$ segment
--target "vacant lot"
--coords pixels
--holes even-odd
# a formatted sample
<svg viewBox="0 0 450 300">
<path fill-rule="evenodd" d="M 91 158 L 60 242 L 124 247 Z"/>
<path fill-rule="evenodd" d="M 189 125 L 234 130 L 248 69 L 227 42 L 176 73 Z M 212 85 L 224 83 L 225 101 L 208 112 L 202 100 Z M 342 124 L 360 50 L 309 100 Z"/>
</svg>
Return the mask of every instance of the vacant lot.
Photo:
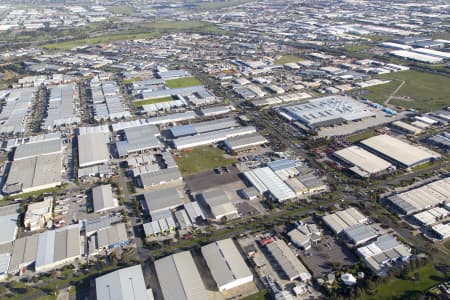
<svg viewBox="0 0 450 300">
<path fill-rule="evenodd" d="M 158 98 L 154 99 L 150 99 L 135 101 L 134 104 L 138 109 L 144 105 L 158 103 L 166 102 L 174 100 L 173 99 L 173 97 L 169 96 L 167 97 Z"/>
<path fill-rule="evenodd" d="M 298 62 L 302 60 L 303 59 L 297 56 L 291 55 L 286 55 L 284 56 L 283 56 L 279 59 L 275 61 L 275 64 L 280 64 L 293 63 Z"/>
<path fill-rule="evenodd" d="M 450 98 L 447 96 L 450 95 L 450 77 L 423 72 L 409 70 L 395 73 L 381 75 L 380 78 L 385 79 L 391 79 L 392 82 L 382 85 L 366 88 L 370 92 L 364 97 L 379 103 L 383 103 L 395 90 L 402 82 L 406 82 L 404 84 L 392 99 L 390 104 L 418 110 L 425 112 L 436 110 L 450 105 Z"/>
<path fill-rule="evenodd" d="M 407 280 L 403 279 L 395 279 L 386 284 L 379 287 L 373 295 L 365 295 L 360 299 L 367 300 L 402 298 L 416 293 L 420 293 L 422 294 L 431 287 L 439 283 L 444 278 L 441 278 L 442 274 L 437 271 L 431 264 L 421 268 L 417 271 L 419 275 L 419 280 L 416 281 L 412 279 Z"/>
<path fill-rule="evenodd" d="M 128 6 L 124 5 L 125 6 L 118 5 L 116 6 L 106 6 L 106 9 L 110 12 L 114 14 L 131 15 L 135 11 L 133 7 Z"/>
<path fill-rule="evenodd" d="M 181 172 L 184 176 L 202 172 L 223 166 L 226 166 L 236 162 L 236 159 L 228 159 L 224 157 L 224 152 L 217 148 L 210 146 L 200 146 L 202 147 L 197 147 L 188 152 L 183 152 L 177 157 L 175 157 L 176 162 Z"/>
<path fill-rule="evenodd" d="M 168 87 L 172 89 L 175 88 L 179 88 L 192 86 L 201 85 L 201 83 L 197 78 L 193 77 L 184 77 L 186 78 L 181 78 L 169 80 L 166 80 L 165 83 L 167 86 Z"/>
</svg>

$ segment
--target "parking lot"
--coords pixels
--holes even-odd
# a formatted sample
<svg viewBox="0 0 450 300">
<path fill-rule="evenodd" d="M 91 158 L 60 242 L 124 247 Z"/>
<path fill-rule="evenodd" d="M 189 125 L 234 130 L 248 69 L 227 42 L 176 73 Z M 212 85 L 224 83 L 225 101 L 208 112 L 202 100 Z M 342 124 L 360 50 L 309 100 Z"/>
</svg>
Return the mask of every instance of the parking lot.
<svg viewBox="0 0 450 300">
<path fill-rule="evenodd" d="M 233 166 L 228 166 L 227 171 L 220 169 L 215 171 L 213 170 L 185 177 L 184 179 L 188 187 L 193 193 L 202 191 L 206 190 L 220 186 L 240 181 L 239 175 L 239 170 Z"/>
</svg>

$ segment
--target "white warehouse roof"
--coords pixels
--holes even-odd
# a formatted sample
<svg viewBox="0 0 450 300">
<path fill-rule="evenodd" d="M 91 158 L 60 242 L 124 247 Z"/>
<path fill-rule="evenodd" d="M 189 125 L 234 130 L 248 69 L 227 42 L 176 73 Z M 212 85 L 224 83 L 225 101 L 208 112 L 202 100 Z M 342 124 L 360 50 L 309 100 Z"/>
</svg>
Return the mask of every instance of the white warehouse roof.
<svg viewBox="0 0 450 300">
<path fill-rule="evenodd" d="M 192 256 L 189 250 L 171 255 L 155 261 L 155 268 L 161 288 L 164 300 L 191 300 L 208 299 L 208 294 Z"/>
<path fill-rule="evenodd" d="M 106 163 L 109 158 L 109 151 L 107 145 L 107 136 L 103 133 L 88 133 L 90 134 L 78 135 L 79 166 L 84 167 L 99 164 Z"/>
<path fill-rule="evenodd" d="M 202 254 L 205 259 L 215 281 L 220 291 L 228 290 L 249 282 L 253 281 L 253 276 L 232 239 L 225 239 L 203 246 L 201 250 Z"/>
<path fill-rule="evenodd" d="M 370 174 L 375 174 L 386 170 L 392 166 L 390 163 L 367 151 L 358 146 L 351 146 L 346 148 L 339 150 L 334 153 L 338 158 Z"/>
<path fill-rule="evenodd" d="M 131 267 L 121 269 L 96 278 L 96 290 L 97 300 L 120 300 L 124 299 L 147 300 L 151 299 L 147 291 L 142 270 L 140 265 L 136 265 Z"/>
</svg>

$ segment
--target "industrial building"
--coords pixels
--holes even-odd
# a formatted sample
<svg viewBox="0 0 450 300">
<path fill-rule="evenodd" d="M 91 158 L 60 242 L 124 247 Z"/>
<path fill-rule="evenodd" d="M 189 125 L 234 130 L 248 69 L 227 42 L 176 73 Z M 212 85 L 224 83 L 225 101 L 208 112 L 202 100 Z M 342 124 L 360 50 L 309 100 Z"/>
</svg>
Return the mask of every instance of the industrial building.
<svg viewBox="0 0 450 300">
<path fill-rule="evenodd" d="M 424 130 L 408 123 L 401 121 L 395 121 L 391 123 L 391 127 L 395 130 L 399 131 L 403 133 L 411 134 L 416 135 L 421 134 L 423 131 Z"/>
<path fill-rule="evenodd" d="M 435 207 L 430 209 L 429 209 L 419 213 L 414 214 L 413 217 L 416 221 L 417 222 L 423 226 L 428 226 L 433 224 L 443 219 L 449 215 L 450 213 L 447 209 L 440 207 Z"/>
<path fill-rule="evenodd" d="M 367 151 L 362 148 L 358 146 L 351 146 L 334 152 L 334 156 L 338 158 L 341 161 L 350 166 L 349 170 L 361 177 L 365 178 L 376 175 L 389 170 L 395 168 L 392 164 Z"/>
<path fill-rule="evenodd" d="M 167 168 L 141 174 L 136 179 L 139 186 L 145 189 L 169 183 L 179 182 L 181 183 L 183 178 L 178 168 Z"/>
<path fill-rule="evenodd" d="M 15 240 L 17 234 L 18 228 L 17 223 L 18 223 L 20 203 L 10 205 L 1 207 L 0 208 L 0 228 L 2 228 L 0 236 L 0 245 L 11 242 L 11 241 Z"/>
<path fill-rule="evenodd" d="M 38 202 L 30 203 L 27 207 L 24 218 L 24 227 L 29 231 L 34 231 L 38 230 L 43 229 L 52 218 L 53 206 L 53 196 L 48 196 L 50 197 L 45 197 L 43 201 Z"/>
<path fill-rule="evenodd" d="M 405 168 L 411 168 L 440 158 L 440 155 L 424 147 L 414 146 L 408 143 L 388 135 L 384 134 L 369 138 L 360 142 L 368 150 L 393 163 Z"/>
<path fill-rule="evenodd" d="M 231 118 L 220 118 L 222 119 L 217 119 L 209 121 L 205 121 L 184 125 L 170 127 L 169 130 L 173 138 L 179 138 L 185 136 L 190 136 L 198 134 L 206 133 L 220 130 L 227 129 L 240 126 L 239 124 L 235 119 Z"/>
<path fill-rule="evenodd" d="M 364 260 L 370 269 L 378 275 L 381 276 L 387 275 L 387 272 L 391 264 L 398 262 L 406 261 L 410 258 L 411 254 L 411 249 L 398 241 L 391 235 L 387 234 L 381 236 L 374 242 L 366 246 L 358 248 L 357 251 L 358 255 Z"/>
<path fill-rule="evenodd" d="M 131 153 L 142 152 L 146 150 L 150 150 L 159 149 L 161 145 L 157 137 L 160 134 L 158 129 L 155 125 L 150 124 L 141 126 L 130 127 L 123 130 L 123 140 L 117 142 L 116 145 L 119 157 L 125 157 Z"/>
<path fill-rule="evenodd" d="M 208 294 L 190 251 L 185 251 L 168 256 L 155 261 L 155 268 L 162 292 L 164 300 L 190 300 L 209 299 Z"/>
<path fill-rule="evenodd" d="M 374 228 L 366 224 L 357 224 L 346 228 L 342 231 L 347 238 L 349 240 L 355 245 L 360 245 L 365 243 L 377 237 L 379 235 L 378 234 Z"/>
<path fill-rule="evenodd" d="M 150 192 L 144 194 L 144 200 L 143 206 L 144 208 L 152 218 L 152 220 L 159 220 L 158 216 L 167 214 L 168 211 L 182 205 L 183 201 L 179 193 L 176 188 L 169 188 Z"/>
<path fill-rule="evenodd" d="M 370 110 L 362 104 L 350 97 L 346 96 L 329 96 L 311 100 L 293 105 L 281 107 L 278 112 L 285 118 L 290 121 L 298 121 L 312 129 L 341 124 L 348 121 L 355 121 L 375 116 L 374 112 Z"/>
<path fill-rule="evenodd" d="M 58 139 L 45 139 L 41 141 L 31 142 L 26 143 L 17 146 L 14 153 L 14 160 L 18 160 L 36 157 L 37 156 L 53 154 L 62 154 L 62 143 L 61 139 L 57 138 Z"/>
<path fill-rule="evenodd" d="M 221 105 L 219 106 L 218 106 L 203 108 L 200 111 L 202 116 L 207 117 L 211 117 L 226 114 L 234 110 L 234 107 L 230 105 Z"/>
<path fill-rule="evenodd" d="M 0 133 L 7 134 L 12 134 L 16 135 L 25 132 L 27 127 L 29 114 L 31 110 L 32 104 L 35 98 L 35 88 L 24 88 L 22 89 L 15 89 L 3 91 L 0 92 L 0 99 L 4 100 L 4 104 L 1 111 L 0 116 Z"/>
<path fill-rule="evenodd" d="M 437 224 L 431 227 L 432 231 L 439 239 L 444 240 L 450 237 L 450 223 L 445 223 L 447 224 Z"/>
<path fill-rule="evenodd" d="M 14 241 L 12 254 L 9 266 L 8 272 L 11 274 L 16 274 L 21 272 L 25 269 L 29 267 L 36 261 L 38 244 L 39 235 L 35 234 L 18 239 Z"/>
<path fill-rule="evenodd" d="M 223 190 L 213 190 L 205 192 L 198 196 L 208 208 L 212 216 L 215 220 L 219 220 L 225 217 L 229 219 L 235 218 L 239 216 L 238 211 L 234 204 L 230 200 L 227 195 Z"/>
<path fill-rule="evenodd" d="M 264 144 L 268 143 L 267 139 L 262 136 L 258 133 L 254 133 L 246 135 L 245 135 L 229 138 L 224 141 L 225 146 L 229 152 L 234 153 L 236 153 L 253 149 Z"/>
<path fill-rule="evenodd" d="M 81 249 L 80 228 L 79 224 L 73 224 L 59 229 L 46 231 L 39 234 L 39 236 L 35 266 L 35 272 L 46 272 L 56 268 L 56 267 L 73 262 L 76 258 L 80 258 L 81 254 Z"/>
<path fill-rule="evenodd" d="M 244 172 L 244 174 L 251 184 L 262 194 L 266 194 L 268 193 L 271 198 L 276 201 L 281 202 L 291 199 L 295 199 L 296 195 L 292 189 L 269 167 L 263 167 Z"/>
<path fill-rule="evenodd" d="M 339 234 L 344 230 L 352 226 L 365 223 L 369 220 L 355 208 L 352 207 L 347 209 L 331 214 L 323 216 L 323 220 L 335 233 Z"/>
<path fill-rule="evenodd" d="M 108 185 L 102 185 L 92 188 L 92 192 L 93 208 L 94 212 L 101 212 L 112 209 L 117 208 L 119 205 L 118 200 L 113 197 L 112 188 L 110 184 L 106 184 Z"/>
<path fill-rule="evenodd" d="M 432 182 L 423 186 L 404 192 L 391 196 L 388 199 L 390 204 L 392 204 L 395 210 L 402 214 L 408 215 L 430 208 L 437 206 L 438 204 L 446 202 L 450 197 L 450 178 L 445 178 L 440 180 Z"/>
<path fill-rule="evenodd" d="M 109 141 L 105 133 L 101 132 L 91 133 L 86 134 L 78 135 L 78 153 L 79 165 L 81 168 L 90 166 L 94 165 L 103 164 L 107 163 L 109 159 L 109 151 L 107 145 Z"/>
<path fill-rule="evenodd" d="M 289 247 L 283 240 L 276 240 L 267 244 L 266 247 L 268 253 L 274 260 L 282 271 L 284 275 L 288 280 L 292 281 L 296 279 L 300 279 L 302 281 L 309 281 L 312 277 L 310 273 Z"/>
<path fill-rule="evenodd" d="M 441 58 L 429 55 L 417 53 L 411 51 L 401 50 L 396 50 L 389 53 L 391 54 L 391 55 L 403 58 L 420 62 L 433 64 L 442 62 L 444 60 Z"/>
<path fill-rule="evenodd" d="M 297 247 L 301 249 L 306 250 L 310 249 L 313 244 L 317 244 L 321 238 L 321 232 L 315 224 L 300 224 L 297 228 L 292 230 L 288 232 L 288 236 L 293 244 Z"/>
<path fill-rule="evenodd" d="M 204 133 L 191 136 L 187 136 L 178 138 L 173 141 L 174 146 L 177 150 L 181 150 L 189 148 L 221 142 L 229 138 L 254 133 L 256 132 L 256 128 L 252 126 L 243 126 L 245 127 L 232 128 Z"/>
<path fill-rule="evenodd" d="M 153 298 L 152 292 L 146 288 L 142 269 L 140 265 L 136 265 L 134 266 L 120 269 L 96 278 L 95 282 L 96 290 L 96 300 L 120 300 L 124 299 L 145 300 L 152 300 Z"/>
<path fill-rule="evenodd" d="M 129 242 L 126 230 L 126 227 L 124 223 L 118 223 L 107 227 L 99 229 L 96 234 L 97 249 L 105 249 L 110 250 L 116 247 L 121 247 L 125 245 Z"/>
<path fill-rule="evenodd" d="M 122 96 L 119 91 L 119 88 L 115 82 L 111 81 L 101 81 L 98 77 L 94 77 L 90 82 L 92 100 L 94 104 L 94 118 L 98 121 L 105 120 L 109 120 L 127 118 L 131 116 L 130 112 L 127 109 L 124 98 Z"/>
<path fill-rule="evenodd" d="M 186 204 L 185 202 L 184 207 L 189 217 L 193 223 L 197 223 L 198 221 L 202 221 L 206 220 L 206 217 L 203 211 L 197 201 L 192 201 L 187 203 Z"/>
<path fill-rule="evenodd" d="M 42 125 L 42 129 L 51 130 L 57 127 L 65 125 L 79 124 L 81 121 L 77 107 L 78 96 L 76 84 L 70 83 L 72 84 L 65 84 L 61 85 L 53 86 L 49 88 L 49 96 L 48 101 L 47 114 Z"/>
<path fill-rule="evenodd" d="M 224 291 L 235 288 L 239 286 L 253 281 L 253 275 L 238 250 L 232 239 L 226 239 L 224 240 L 220 240 L 202 247 L 201 251 L 204 258 L 218 287 L 219 291 Z"/>
</svg>

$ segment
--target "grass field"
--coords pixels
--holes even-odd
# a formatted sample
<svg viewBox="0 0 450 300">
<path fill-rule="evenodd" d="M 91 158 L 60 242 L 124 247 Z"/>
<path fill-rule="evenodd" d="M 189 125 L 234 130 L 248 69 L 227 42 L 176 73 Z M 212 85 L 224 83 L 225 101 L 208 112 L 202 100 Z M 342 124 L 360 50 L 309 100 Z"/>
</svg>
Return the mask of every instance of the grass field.
<svg viewBox="0 0 450 300">
<path fill-rule="evenodd" d="M 275 64 L 280 64 L 293 63 L 298 62 L 302 60 L 303 59 L 297 56 L 291 55 L 284 55 L 279 59 L 275 61 Z"/>
<path fill-rule="evenodd" d="M 360 141 L 374 136 L 378 134 L 373 130 L 369 130 L 364 132 L 349 136 L 347 139 L 350 143 L 356 143 Z"/>
<path fill-rule="evenodd" d="M 225 166 L 229 165 L 237 161 L 233 159 L 228 159 L 224 157 L 224 152 L 217 148 L 210 146 L 201 146 L 193 148 L 191 151 L 181 153 L 179 157 L 175 157 L 175 160 L 181 172 L 184 176 L 202 172 L 210 170 L 218 167 Z"/>
<path fill-rule="evenodd" d="M 241 300 L 263 300 L 270 299 L 269 295 L 267 291 L 268 290 L 262 290 L 257 293 L 244 298 Z"/>
<path fill-rule="evenodd" d="M 177 79 L 167 80 L 165 82 L 166 86 L 172 89 L 175 88 L 189 87 L 190 86 L 200 85 L 202 84 L 197 78 L 193 77 L 187 77 L 183 78 L 179 78 Z"/>
<path fill-rule="evenodd" d="M 373 101 L 380 103 L 384 102 L 403 80 L 405 83 L 395 96 L 407 99 L 391 99 L 390 104 L 395 105 L 399 105 L 406 108 L 411 108 L 425 112 L 436 110 L 450 105 L 450 98 L 447 96 L 450 95 L 450 78 L 445 76 L 422 72 L 411 70 L 381 75 L 380 78 L 394 80 L 391 82 L 383 85 L 366 88 L 370 93 L 364 96 Z"/>
<path fill-rule="evenodd" d="M 153 99 L 149 99 L 137 101 L 134 102 L 135 107 L 139 108 L 143 106 L 144 105 L 157 103 L 168 102 L 173 100 L 173 97 L 171 96 L 167 96 L 169 97 L 165 97 Z"/>
<path fill-rule="evenodd" d="M 404 297 L 408 295 L 408 293 L 423 292 L 440 282 L 442 274 L 435 270 L 431 263 L 423 267 L 417 271 L 419 274 L 420 279 L 418 281 L 401 279 L 395 279 L 386 284 L 379 287 L 376 291 L 374 295 L 368 295 L 366 294 L 361 297 L 362 300 L 367 300 L 390 299 L 396 297 Z"/>
<path fill-rule="evenodd" d="M 127 30 L 123 30 L 112 33 L 110 33 L 100 36 L 93 37 L 53 43 L 43 45 L 44 48 L 49 49 L 58 49 L 67 50 L 77 46 L 81 46 L 89 44 L 102 44 L 121 40 L 144 39 L 150 39 L 158 37 L 163 33 L 170 32 L 189 32 L 220 33 L 224 33 L 213 24 L 199 21 L 157 21 L 155 22 L 145 22 L 137 24 L 135 28 L 130 28 Z"/>
<path fill-rule="evenodd" d="M 129 79 L 124 80 L 124 84 L 130 84 L 137 81 L 141 81 L 142 79 L 141 77 L 137 76 Z"/>
<path fill-rule="evenodd" d="M 134 8 L 129 6 L 123 5 L 125 6 L 118 5 L 116 6 L 106 6 L 106 9 L 110 12 L 114 14 L 130 15 L 134 13 Z"/>
<path fill-rule="evenodd" d="M 347 45 L 343 48 L 347 51 L 352 52 L 359 52 L 367 50 L 371 48 L 371 46 L 364 44 L 357 44 L 353 45 Z"/>
</svg>

